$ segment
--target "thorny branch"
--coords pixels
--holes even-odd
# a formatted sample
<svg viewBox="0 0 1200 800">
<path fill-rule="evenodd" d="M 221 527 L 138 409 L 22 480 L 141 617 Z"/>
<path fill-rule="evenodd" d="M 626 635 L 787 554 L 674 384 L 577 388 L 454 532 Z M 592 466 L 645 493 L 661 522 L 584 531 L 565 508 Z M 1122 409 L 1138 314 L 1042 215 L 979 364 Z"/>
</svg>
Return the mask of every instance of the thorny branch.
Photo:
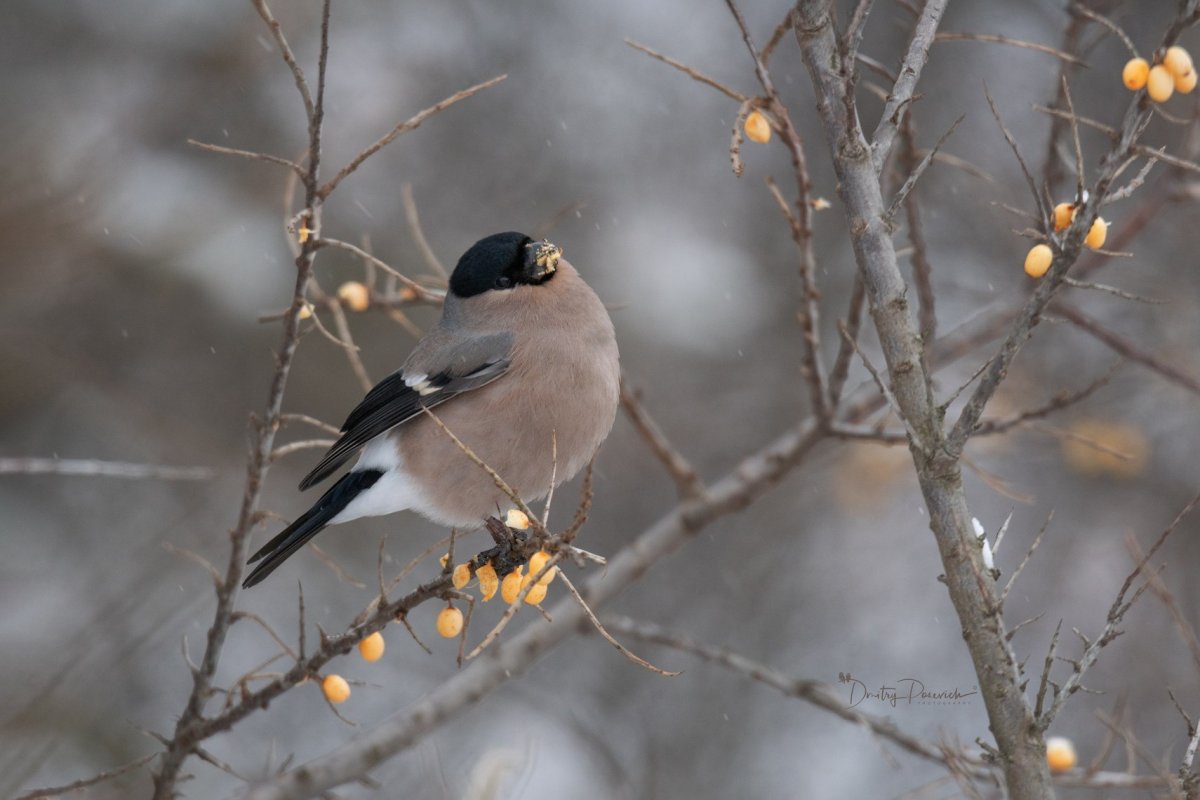
<svg viewBox="0 0 1200 800">
<path fill-rule="evenodd" d="M 306 307 L 305 292 L 311 278 L 315 256 L 322 243 L 318 234 L 322 205 L 340 181 L 385 145 L 437 112 L 502 80 L 503 76 L 467 89 L 414 116 L 359 154 L 325 185 L 319 183 L 329 43 L 330 0 L 322 3 L 317 75 L 314 93 L 265 0 L 251 0 L 267 24 L 283 58 L 292 73 L 304 107 L 308 131 L 307 164 L 300 177 L 305 191 L 304 209 L 298 216 L 302 230 L 299 251 L 295 258 L 296 276 L 291 303 L 284 317 L 282 339 L 264 413 L 253 425 L 253 444 L 241 508 L 236 526 L 230 533 L 230 553 L 224 576 L 216 590 L 217 605 L 199 668 L 193 670 L 193 686 L 185 708 L 180 715 L 154 777 L 154 800 L 173 798 L 182 765 L 188 756 L 199 752 L 199 743 L 214 731 L 228 729 L 230 714 L 255 707 L 244 703 L 216 718 L 204 717 L 205 704 L 213 692 L 212 684 L 227 632 L 237 618 L 232 607 L 241 581 L 249 534 L 262 516 L 258 508 L 264 482 L 272 460 L 275 436 L 281 425 L 283 397 L 299 340 L 301 310 Z M 292 668 L 301 672 L 291 684 L 276 682 L 252 696 L 265 700 L 319 669 L 320 661 L 348 649 L 354 642 L 347 640 L 325 647 L 307 661 Z M 294 169 L 297 165 L 284 159 L 203 145 L 208 150 L 281 163 Z M 422 595 L 420 589 L 406 600 L 415 604 Z"/>
</svg>

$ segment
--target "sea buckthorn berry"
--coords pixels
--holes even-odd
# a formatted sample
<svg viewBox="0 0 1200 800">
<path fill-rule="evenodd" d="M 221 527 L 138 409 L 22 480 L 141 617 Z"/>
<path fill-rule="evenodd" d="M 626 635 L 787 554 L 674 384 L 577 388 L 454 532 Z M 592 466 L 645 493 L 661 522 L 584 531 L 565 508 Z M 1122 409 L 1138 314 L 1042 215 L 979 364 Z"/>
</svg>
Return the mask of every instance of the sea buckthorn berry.
<svg viewBox="0 0 1200 800">
<path fill-rule="evenodd" d="M 532 555 L 529 561 L 529 572 L 531 576 L 536 575 L 545 565 L 550 558 L 549 552 L 539 551 Z"/>
<path fill-rule="evenodd" d="M 770 140 L 772 133 L 770 125 L 764 115 L 758 111 L 753 111 L 747 117 L 744 124 L 744 128 L 747 138 L 757 143 L 766 143 Z"/>
<path fill-rule="evenodd" d="M 313 313 L 313 308 L 311 304 L 306 302 L 301 306 L 298 317 L 301 321 L 312 317 Z"/>
<path fill-rule="evenodd" d="M 1193 71 L 1194 66 L 1191 56 L 1183 47 L 1177 46 L 1171 46 L 1166 52 L 1162 61 L 1162 65 L 1173 77 L 1177 78 L 1189 72 Z"/>
<path fill-rule="evenodd" d="M 1060 232 L 1069 227 L 1075 216 L 1075 204 L 1063 202 L 1056 205 L 1053 211 L 1054 232 Z"/>
<path fill-rule="evenodd" d="M 1108 223 L 1101 218 L 1098 217 L 1094 222 L 1085 239 L 1085 245 L 1092 249 L 1099 249 L 1104 245 L 1107 235 Z"/>
<path fill-rule="evenodd" d="M 501 586 L 501 598 L 505 603 L 510 604 L 514 602 L 519 594 L 522 588 L 524 577 L 522 573 L 524 568 L 519 567 L 504 577 Z"/>
<path fill-rule="evenodd" d="M 530 605 L 538 605 L 546 598 L 548 587 L 540 583 L 531 587 L 527 593 L 524 602 Z"/>
<path fill-rule="evenodd" d="M 363 284 L 356 281 L 349 281 L 341 285 L 337 291 L 337 295 L 344 305 L 352 311 L 358 312 L 365 311 L 369 306 L 369 289 Z"/>
<path fill-rule="evenodd" d="M 1141 89 L 1146 85 L 1150 69 L 1148 62 L 1142 58 L 1133 58 L 1125 64 L 1122 74 L 1122 78 L 1125 86 L 1132 91 L 1137 91 Z"/>
<path fill-rule="evenodd" d="M 1163 103 L 1170 99 L 1175 90 L 1174 79 L 1170 72 L 1163 65 L 1155 65 L 1149 72 L 1147 83 L 1147 91 L 1152 100 L 1159 103 Z"/>
<path fill-rule="evenodd" d="M 1077 757 L 1075 749 L 1071 741 L 1064 737 L 1051 737 L 1046 740 L 1047 754 L 1047 762 L 1052 772 L 1063 772 L 1072 769 L 1077 763 Z"/>
<path fill-rule="evenodd" d="M 505 522 L 506 526 L 512 529 L 525 530 L 530 527 L 530 521 L 527 515 L 519 509 L 512 509 L 507 512 Z"/>
<path fill-rule="evenodd" d="M 471 575 L 470 566 L 466 563 L 462 563 L 455 567 L 452 574 L 452 583 L 455 589 L 461 589 L 470 581 Z"/>
<path fill-rule="evenodd" d="M 476 570 L 476 577 L 478 578 L 480 591 L 483 601 L 486 602 L 493 598 L 499 587 L 500 582 L 496 571 L 490 562 L 489 562 Z"/>
<path fill-rule="evenodd" d="M 463 627 L 463 614 L 459 609 L 453 606 L 448 606 L 439 613 L 436 622 L 437 633 L 445 638 L 453 638 L 459 635 Z"/>
<path fill-rule="evenodd" d="M 335 674 L 330 674 L 323 679 L 322 684 L 322 689 L 325 696 L 328 701 L 333 704 L 339 704 L 345 701 L 350 697 L 351 691 L 350 687 L 346 680 L 339 675 Z"/>
<path fill-rule="evenodd" d="M 1197 72 L 1193 69 L 1186 73 L 1175 77 L 1174 82 L 1175 90 L 1183 94 L 1189 94 L 1197 87 Z"/>
<path fill-rule="evenodd" d="M 359 642 L 358 647 L 361 657 L 368 662 L 375 662 L 381 658 L 385 649 L 385 642 L 381 632 L 374 632 Z"/>
<path fill-rule="evenodd" d="M 1053 252 L 1049 246 L 1044 244 L 1037 244 L 1029 252 L 1025 260 L 1024 269 L 1029 276 L 1035 278 L 1040 278 L 1047 272 L 1053 260 Z"/>
</svg>

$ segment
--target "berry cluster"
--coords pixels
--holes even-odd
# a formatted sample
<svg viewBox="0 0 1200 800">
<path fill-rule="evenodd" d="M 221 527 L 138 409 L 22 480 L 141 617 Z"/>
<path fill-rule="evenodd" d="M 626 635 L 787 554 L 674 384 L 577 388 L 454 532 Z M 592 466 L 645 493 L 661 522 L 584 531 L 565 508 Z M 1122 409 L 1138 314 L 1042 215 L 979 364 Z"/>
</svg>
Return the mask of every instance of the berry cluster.
<svg viewBox="0 0 1200 800">
<path fill-rule="evenodd" d="M 1191 56 L 1183 47 L 1173 46 L 1168 48 L 1161 61 L 1153 66 L 1145 59 L 1136 57 L 1127 62 L 1123 70 L 1122 77 L 1125 86 L 1133 92 L 1145 88 L 1151 99 L 1158 103 L 1164 103 L 1177 91 L 1183 94 L 1187 94 L 1194 90 L 1197 84 L 1197 76 Z"/>
</svg>

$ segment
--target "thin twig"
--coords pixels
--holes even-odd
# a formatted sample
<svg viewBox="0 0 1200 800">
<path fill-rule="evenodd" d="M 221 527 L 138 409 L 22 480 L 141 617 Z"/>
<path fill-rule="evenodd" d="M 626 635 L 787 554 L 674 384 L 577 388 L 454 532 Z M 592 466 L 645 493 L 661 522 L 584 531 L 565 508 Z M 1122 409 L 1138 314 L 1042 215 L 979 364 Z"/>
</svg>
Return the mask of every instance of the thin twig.
<svg viewBox="0 0 1200 800">
<path fill-rule="evenodd" d="M 637 432 L 674 481 L 679 495 L 684 498 L 695 497 L 703 494 L 704 488 L 702 480 L 688 461 L 670 442 L 649 414 L 641 402 L 639 393 L 628 384 L 628 380 L 623 377 L 620 388 L 620 403 Z"/>
<path fill-rule="evenodd" d="M 1184 372 L 1178 368 L 1109 329 L 1093 318 L 1085 314 L 1072 306 L 1060 303 L 1054 307 L 1054 313 L 1060 316 L 1106 345 L 1115 352 L 1150 369 L 1165 379 L 1196 394 L 1200 394 L 1200 380 Z"/>
<path fill-rule="evenodd" d="M 1154 573 L 1145 572 L 1147 565 L 1168 538 L 1200 502 L 1200 494 L 1197 494 L 1176 516 L 1155 541 L 1124 580 L 1108 612 L 1104 626 L 1097 640 L 1090 641 L 1083 637 L 1085 645 L 1083 654 L 1073 664 L 1073 670 L 1045 712 L 1038 715 L 1038 725 L 1045 731 L 1069 697 L 1082 688 L 1082 679 L 1087 670 L 1097 660 L 1102 649 L 1120 634 L 1118 627 L 1125 615 L 1154 579 Z M 1135 580 L 1141 575 L 1146 580 L 1129 596 Z"/>
<path fill-rule="evenodd" d="M 565 574 L 561 574 L 560 578 L 574 598 L 583 610 L 588 620 L 600 635 L 630 661 L 652 672 L 664 677 L 678 677 L 682 672 L 665 670 L 638 656 L 618 641 L 605 627 L 600 621 L 574 585 Z"/>
<path fill-rule="evenodd" d="M 849 338 L 842 336 L 829 379 L 830 406 L 835 407 L 839 404 L 844 386 L 849 373 L 850 364 L 855 351 L 866 298 L 865 286 L 861 273 L 855 269 L 845 321 L 839 320 L 839 326 L 845 328 Z"/>
<path fill-rule="evenodd" d="M 259 152 L 227 147 L 188 139 L 187 144 L 198 149 L 214 153 L 262 161 L 279 165 L 289 168 L 302 179 L 305 175 L 304 169 L 298 164 L 285 158 Z"/>
<path fill-rule="evenodd" d="M 1030 420 L 1043 418 L 1053 413 L 1077 404 L 1090 396 L 1111 381 L 1123 362 L 1118 360 L 1104 374 L 1081 389 L 1073 392 L 1063 391 L 1059 392 L 1048 403 L 1007 417 L 983 420 L 976 428 L 972 436 L 982 436 L 1003 433 Z"/>
<path fill-rule="evenodd" d="M 402 202 L 409 231 L 420 252 L 426 263 L 434 273 L 445 279 L 448 277 L 448 272 L 437 257 L 427 240 L 420 222 L 418 210 L 410 183 L 404 183 L 401 188 Z"/>
<path fill-rule="evenodd" d="M 268 27 L 279 49 L 281 55 L 293 76 L 297 90 L 300 95 L 305 108 L 306 118 L 311 126 L 316 115 L 316 111 L 309 86 L 301 69 L 283 33 L 280 24 L 274 17 L 264 0 L 252 0 L 253 5 Z M 310 139 L 312 134 L 312 130 L 310 126 Z"/>
<path fill-rule="evenodd" d="M 742 103 L 747 102 L 750 98 L 689 66 L 656 51 L 631 39 L 624 40 L 627 45 L 684 73 L 695 80 L 716 89 L 732 99 Z"/>
<path fill-rule="evenodd" d="M 444 296 L 444 292 L 427 288 L 413 280 L 382 260 L 355 245 L 341 240 L 321 236 L 316 243 L 318 247 L 332 247 L 345 250 L 370 263 L 397 279 L 407 288 L 415 293 L 417 299 L 427 303 L 440 304 Z"/>
<path fill-rule="evenodd" d="M 419 112 L 407 120 L 398 124 L 389 132 L 361 151 L 318 190 L 317 195 L 319 199 L 326 199 L 334 191 L 341 181 L 350 175 L 369 158 L 402 134 L 417 128 L 428 118 L 499 83 L 508 77 L 505 73 L 462 90 Z"/>
<path fill-rule="evenodd" d="M 947 0 L 927 0 L 915 25 L 896 82 L 890 92 L 879 121 L 870 139 L 871 152 L 875 173 L 879 175 L 889 154 L 898 131 L 902 116 L 913 99 L 915 89 L 928 58 L 929 50 L 935 40 L 937 28 L 945 11 Z"/>
<path fill-rule="evenodd" d="M 211 468 L 196 466 L 170 466 L 108 461 L 91 459 L 28 458 L 4 457 L 0 459 L 0 475 L 28 475 L 49 474 L 66 476 L 101 477 L 141 480 L 146 479 L 169 480 L 208 480 L 215 477 L 216 471 Z"/>
<path fill-rule="evenodd" d="M 1053 56 L 1069 64 L 1081 66 L 1087 66 L 1083 60 L 1071 54 L 1050 46 L 1016 39 L 1001 35 L 960 32 L 947 32 L 943 31 L 936 34 L 935 41 L 939 42 L 960 41 L 970 41 L 1008 45 L 1032 50 Z"/>
<path fill-rule="evenodd" d="M 132 771 L 146 764 L 158 755 L 156 751 L 114 769 L 105 771 L 91 777 L 60 786 L 37 789 L 13 798 L 13 800 L 40 800 L 66 794 L 90 787 L 108 780 L 113 779 Z"/>
<path fill-rule="evenodd" d="M 965 118 L 965 115 L 960 115 L 950 127 L 937 142 L 932 149 L 926 152 L 924 158 L 911 169 L 904 183 L 897 192 L 888 210 L 884 213 L 883 218 L 889 221 L 893 219 L 924 172 L 936 154 Z"/>
</svg>

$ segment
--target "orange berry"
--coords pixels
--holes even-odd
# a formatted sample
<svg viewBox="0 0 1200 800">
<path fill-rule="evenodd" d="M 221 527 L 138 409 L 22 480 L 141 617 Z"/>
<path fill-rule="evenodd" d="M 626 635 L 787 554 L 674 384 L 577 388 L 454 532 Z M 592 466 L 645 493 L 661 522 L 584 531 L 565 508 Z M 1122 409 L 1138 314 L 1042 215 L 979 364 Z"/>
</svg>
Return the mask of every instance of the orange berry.
<svg viewBox="0 0 1200 800">
<path fill-rule="evenodd" d="M 1099 249 L 1104 245 L 1107 235 L 1108 223 L 1098 217 L 1094 222 L 1085 239 L 1085 245 L 1092 249 Z"/>
<path fill-rule="evenodd" d="M 747 138 L 757 143 L 766 143 L 770 140 L 772 133 L 770 125 L 765 116 L 758 111 L 753 111 L 747 117 L 744 124 L 744 128 Z"/>
<path fill-rule="evenodd" d="M 1046 740 L 1047 754 L 1047 762 L 1052 772 L 1063 772 L 1072 769 L 1077 764 L 1077 755 L 1072 742 L 1064 737 L 1051 737 Z"/>
<path fill-rule="evenodd" d="M 448 606 L 439 613 L 436 622 L 436 627 L 438 634 L 445 638 L 453 638 L 459 635 L 463 627 L 463 614 L 459 609 L 453 606 Z"/>
<path fill-rule="evenodd" d="M 301 306 L 298 317 L 301 320 L 305 320 L 313 316 L 313 306 L 309 303 L 306 302 Z"/>
<path fill-rule="evenodd" d="M 385 649 L 385 642 L 381 632 L 374 632 L 359 642 L 358 647 L 361 656 L 365 661 L 374 662 L 381 658 Z"/>
<path fill-rule="evenodd" d="M 529 563 L 529 572 L 531 576 L 540 572 L 550 558 L 550 555 L 544 551 L 538 551 L 531 556 Z"/>
<path fill-rule="evenodd" d="M 1149 72 L 1147 83 L 1147 91 L 1152 100 L 1159 103 L 1163 103 L 1170 99 L 1175 90 L 1174 79 L 1170 72 L 1163 65 L 1155 65 Z"/>
<path fill-rule="evenodd" d="M 495 595 L 499 587 L 499 579 L 496 571 L 490 562 L 489 562 L 476 570 L 476 576 L 479 581 L 479 586 L 483 601 L 487 602 Z"/>
<path fill-rule="evenodd" d="M 337 291 L 337 295 L 344 305 L 352 311 L 359 312 L 365 311 L 370 305 L 370 294 L 368 288 L 362 283 L 355 281 L 349 281 L 341 285 Z"/>
<path fill-rule="evenodd" d="M 346 680 L 339 675 L 335 674 L 330 674 L 323 679 L 322 684 L 322 689 L 325 696 L 328 701 L 333 704 L 339 704 L 345 701 L 350 697 L 351 691 L 350 687 Z"/>
<path fill-rule="evenodd" d="M 507 512 L 505 523 L 508 528 L 519 530 L 525 530 L 529 528 L 531 523 L 527 515 L 519 509 L 512 509 Z"/>
<path fill-rule="evenodd" d="M 470 581 L 471 575 L 470 566 L 466 563 L 462 563 L 455 567 L 452 574 L 452 583 L 455 589 L 461 589 Z"/>
<path fill-rule="evenodd" d="M 1053 262 L 1053 251 L 1047 244 L 1037 244 L 1029 252 L 1025 260 L 1024 269 L 1029 276 L 1035 278 L 1040 278 L 1047 272 Z"/>
<path fill-rule="evenodd" d="M 510 604 L 514 602 L 521 591 L 523 582 L 522 568 L 520 566 L 504 577 L 501 586 L 501 598 L 505 603 Z"/>
<path fill-rule="evenodd" d="M 1070 226 L 1075 216 L 1075 204 L 1063 202 L 1056 205 L 1053 211 L 1053 222 L 1055 232 L 1060 232 Z"/>
<path fill-rule="evenodd" d="M 538 605 L 546 598 L 548 586 L 540 583 L 530 588 L 526 595 L 524 602 L 530 605 Z"/>
<path fill-rule="evenodd" d="M 1133 58 L 1125 64 L 1122 74 L 1122 78 L 1125 86 L 1132 91 L 1136 91 L 1141 89 L 1146 85 L 1150 69 L 1148 62 L 1142 58 Z"/>
<path fill-rule="evenodd" d="M 1175 76 L 1174 81 L 1175 90 L 1183 94 L 1190 94 L 1197 86 L 1197 72 L 1193 69 L 1181 75 Z"/>
<path fill-rule="evenodd" d="M 1162 65 L 1174 78 L 1178 78 L 1193 70 L 1193 64 L 1191 56 L 1183 47 L 1177 46 L 1171 46 L 1166 52 L 1162 61 Z"/>
</svg>

